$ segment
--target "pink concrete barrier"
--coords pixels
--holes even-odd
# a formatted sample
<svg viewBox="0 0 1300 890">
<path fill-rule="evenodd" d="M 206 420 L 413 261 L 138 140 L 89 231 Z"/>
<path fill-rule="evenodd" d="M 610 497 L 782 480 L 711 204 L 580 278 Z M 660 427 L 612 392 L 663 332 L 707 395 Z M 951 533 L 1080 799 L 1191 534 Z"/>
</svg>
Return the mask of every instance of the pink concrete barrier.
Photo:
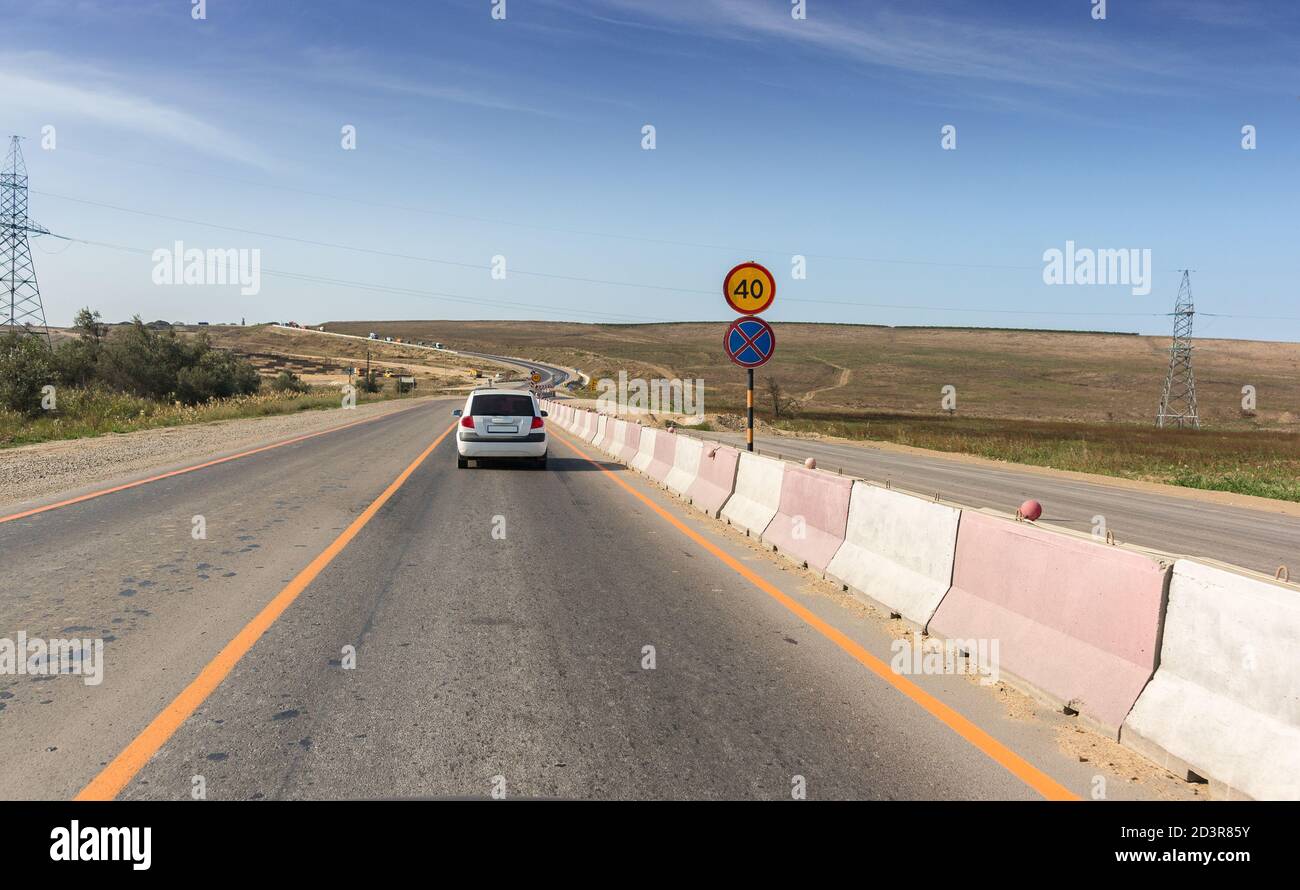
<svg viewBox="0 0 1300 890">
<path fill-rule="evenodd" d="M 619 449 L 615 456 L 621 461 L 629 465 L 639 450 L 642 427 L 635 422 L 629 421 L 625 425 L 623 438 Z"/>
<path fill-rule="evenodd" d="M 603 452 L 610 453 L 613 447 L 613 443 L 617 440 L 618 424 L 622 422 L 611 416 L 609 417 L 603 434 L 597 443 L 597 447 Z"/>
<path fill-rule="evenodd" d="M 740 451 L 732 447 L 706 442 L 701 456 L 698 474 L 693 483 L 686 489 L 686 495 L 691 504 L 714 518 L 718 518 L 723 506 L 734 490 Z"/>
<path fill-rule="evenodd" d="M 998 670 L 1005 678 L 1041 699 L 1075 709 L 1083 720 L 1114 737 L 1154 670 L 1170 561 L 1139 549 L 1102 544 L 1082 535 L 1041 528 L 973 511 L 963 511 L 958 526 L 953 582 L 928 625 L 930 632 L 947 638 L 998 641 Z"/>
<path fill-rule="evenodd" d="M 778 511 L 762 535 L 762 540 L 796 562 L 805 563 L 811 568 L 823 573 L 845 538 L 853 479 L 787 464 L 782 478 Z"/>
<path fill-rule="evenodd" d="M 595 414 L 593 423 L 584 438 L 588 442 L 594 445 L 602 438 L 609 423 L 610 418 L 606 415 L 602 414 Z"/>
<path fill-rule="evenodd" d="M 653 456 L 644 470 L 651 478 L 660 483 L 664 481 L 674 466 L 677 435 L 666 430 L 660 429 L 656 431 Z"/>
</svg>

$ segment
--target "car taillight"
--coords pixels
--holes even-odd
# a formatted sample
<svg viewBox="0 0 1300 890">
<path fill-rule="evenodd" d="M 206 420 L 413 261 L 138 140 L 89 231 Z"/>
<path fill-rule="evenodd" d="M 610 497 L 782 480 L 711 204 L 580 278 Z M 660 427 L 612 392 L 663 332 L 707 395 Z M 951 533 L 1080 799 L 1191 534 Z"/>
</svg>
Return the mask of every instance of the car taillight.
<svg viewBox="0 0 1300 890">
<path fill-rule="evenodd" d="M 475 427 L 473 417 L 469 415 L 464 415 L 461 420 L 460 425 L 465 428 L 474 429 Z"/>
<path fill-rule="evenodd" d="M 530 428 L 535 430 L 543 428 L 544 424 L 543 419 L 539 416 L 534 416 L 532 419 L 531 426 Z"/>
</svg>

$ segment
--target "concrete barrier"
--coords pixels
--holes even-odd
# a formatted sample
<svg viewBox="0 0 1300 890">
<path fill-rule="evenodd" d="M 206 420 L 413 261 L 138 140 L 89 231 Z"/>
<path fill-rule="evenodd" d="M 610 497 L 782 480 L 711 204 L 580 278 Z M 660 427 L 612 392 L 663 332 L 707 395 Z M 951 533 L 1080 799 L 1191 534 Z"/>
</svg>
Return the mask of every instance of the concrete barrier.
<svg viewBox="0 0 1300 890">
<path fill-rule="evenodd" d="M 618 432 L 618 424 L 623 422 L 612 416 L 608 418 L 603 432 L 596 443 L 598 448 L 603 452 L 607 454 L 611 453 L 613 448 L 613 443 L 617 440 Z"/>
<path fill-rule="evenodd" d="M 856 480 L 852 487 L 845 540 L 827 567 L 826 574 L 861 595 L 879 603 L 921 628 L 926 626 L 952 582 L 960 509 Z"/>
<path fill-rule="evenodd" d="M 625 420 L 619 420 L 616 427 L 615 434 L 615 438 L 611 443 L 609 453 L 613 459 L 618 460 L 622 459 L 622 454 L 631 433 L 629 427 L 635 427 L 635 424 Z"/>
<path fill-rule="evenodd" d="M 680 434 L 675 435 L 676 447 L 673 465 L 664 481 L 665 486 L 680 496 L 687 497 L 686 493 L 698 475 L 704 444 L 699 440 Z"/>
<path fill-rule="evenodd" d="M 677 434 L 658 428 L 655 432 L 653 457 L 643 471 L 657 482 L 663 483 L 673 467 L 675 458 Z"/>
<path fill-rule="evenodd" d="M 618 451 L 615 456 L 619 460 L 630 466 L 632 461 L 639 451 L 640 439 L 642 427 L 633 421 L 627 421 L 624 430 L 624 436 Z"/>
<path fill-rule="evenodd" d="M 853 480 L 842 476 L 795 466 L 786 466 L 783 473 L 778 511 L 762 534 L 762 540 L 793 561 L 823 572 L 844 542 Z"/>
<path fill-rule="evenodd" d="M 741 451 L 738 463 L 735 490 L 719 514 L 730 523 L 754 535 L 761 535 L 776 514 L 780 504 L 781 482 L 786 466 L 783 462 Z"/>
<path fill-rule="evenodd" d="M 1121 742 L 1173 771 L 1190 771 L 1210 781 L 1212 795 L 1223 797 L 1243 795 L 1258 799 L 1300 800 L 1300 674 L 1296 667 L 1297 642 L 1300 638 L 1300 591 L 1257 574 L 1208 561 L 1180 559 L 1175 563 L 1169 588 L 1159 666 L 1122 726 Z"/>
<path fill-rule="evenodd" d="M 604 436 L 609 420 L 608 415 L 600 414 L 596 417 L 594 426 L 591 430 L 587 439 L 592 445 L 597 445 Z"/>
<path fill-rule="evenodd" d="M 965 509 L 959 523 L 952 585 L 929 622 L 929 631 L 946 638 L 999 641 L 998 668 L 1003 677 L 1041 699 L 1075 709 L 1081 719 L 1113 738 L 1155 668 L 1162 609 L 1171 560 L 1133 548 L 1106 545 L 1079 534 L 1047 529 Z"/>
<path fill-rule="evenodd" d="M 691 504 L 714 518 L 718 518 L 723 507 L 731 496 L 736 487 L 737 469 L 740 453 L 737 449 L 715 443 L 703 443 L 696 477 L 685 493 Z"/>
<path fill-rule="evenodd" d="M 639 445 L 636 453 L 629 462 L 630 466 L 642 472 L 647 472 L 650 465 L 654 459 L 656 447 L 656 440 L 661 433 L 655 429 L 641 426 Z"/>
<path fill-rule="evenodd" d="M 592 412 L 583 410 L 581 415 L 581 419 L 576 432 L 577 437 L 585 441 L 590 441 L 591 435 L 595 428 L 597 420 L 597 416 Z"/>
</svg>

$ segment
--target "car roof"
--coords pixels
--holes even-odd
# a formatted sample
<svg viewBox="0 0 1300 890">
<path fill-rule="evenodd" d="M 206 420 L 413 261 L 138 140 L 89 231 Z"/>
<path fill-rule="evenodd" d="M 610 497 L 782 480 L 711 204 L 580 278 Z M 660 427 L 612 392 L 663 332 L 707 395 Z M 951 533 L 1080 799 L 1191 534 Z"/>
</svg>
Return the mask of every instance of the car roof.
<svg viewBox="0 0 1300 890">
<path fill-rule="evenodd" d="M 484 389 L 475 389 L 470 392 L 471 396 L 480 394 L 489 395 L 520 395 L 532 397 L 532 393 L 526 390 L 512 389 L 486 388 Z"/>
</svg>

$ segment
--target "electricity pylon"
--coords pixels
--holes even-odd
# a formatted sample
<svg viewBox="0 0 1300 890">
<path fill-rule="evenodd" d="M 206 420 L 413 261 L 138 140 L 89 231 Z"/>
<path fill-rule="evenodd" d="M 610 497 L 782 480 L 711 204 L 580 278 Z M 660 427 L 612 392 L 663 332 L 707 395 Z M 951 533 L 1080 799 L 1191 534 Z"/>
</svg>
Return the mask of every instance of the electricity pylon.
<svg viewBox="0 0 1300 890">
<path fill-rule="evenodd" d="M 18 135 L 11 138 L 4 169 L 0 174 L 0 282 L 7 297 L 3 329 L 44 337 L 48 346 L 50 339 L 31 253 L 29 236 L 51 234 L 48 230 L 28 219 L 28 178 Z"/>
<path fill-rule="evenodd" d="M 1199 429 L 1194 373 L 1192 367 L 1192 333 L 1194 310 L 1190 284 L 1190 270 L 1184 269 L 1174 312 L 1174 330 L 1170 350 L 1170 360 L 1157 417 L 1157 428 L 1163 428 L 1167 425 Z"/>
</svg>

